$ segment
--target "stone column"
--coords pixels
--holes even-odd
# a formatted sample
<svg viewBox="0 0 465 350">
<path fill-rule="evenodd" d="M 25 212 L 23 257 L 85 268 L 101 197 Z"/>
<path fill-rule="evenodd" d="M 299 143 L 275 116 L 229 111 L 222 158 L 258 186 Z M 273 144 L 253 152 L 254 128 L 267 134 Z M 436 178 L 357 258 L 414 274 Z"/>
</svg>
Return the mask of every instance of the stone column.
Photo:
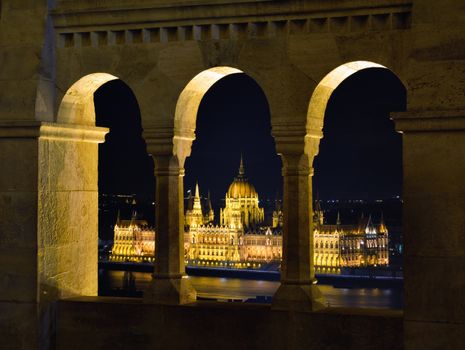
<svg viewBox="0 0 465 350">
<path fill-rule="evenodd" d="M 283 255 L 281 267 L 281 284 L 273 298 L 273 308 L 309 311 L 314 311 L 324 308 L 326 303 L 316 284 L 313 261 L 312 197 L 312 188 L 311 177 L 313 173 L 311 166 L 312 156 L 305 154 L 305 128 L 292 132 L 287 128 L 283 130 L 274 127 L 274 133 L 278 153 L 281 155 L 283 166 L 282 172 L 284 184 L 283 205 Z"/>
<path fill-rule="evenodd" d="M 22 349 L 44 349 L 50 346 L 53 332 L 54 310 L 52 302 L 56 299 L 80 295 L 97 295 L 98 190 L 97 185 L 98 143 L 103 142 L 108 129 L 32 121 L 28 122 L 0 122 L 0 163 L 3 167 L 0 178 L 0 332 L 8 347 Z"/>
<path fill-rule="evenodd" d="M 403 215 L 404 243 L 405 243 L 404 276 L 405 305 L 404 310 L 405 349 L 435 349 L 444 348 L 457 349 L 465 347 L 465 145 L 465 111 L 423 111 L 399 113 L 393 115 L 397 130 L 403 133 L 404 202 Z"/>
<path fill-rule="evenodd" d="M 148 148 L 148 152 L 152 154 L 155 163 L 156 187 L 156 195 L 155 254 L 154 273 L 150 284 L 144 295 L 144 301 L 148 303 L 167 304 L 184 304 L 196 301 L 196 293 L 185 274 L 184 239 L 184 213 L 183 180 L 184 172 L 183 165 L 173 153 L 173 143 L 169 133 L 162 133 L 163 129 L 152 129 L 145 128 L 144 135 Z"/>
</svg>

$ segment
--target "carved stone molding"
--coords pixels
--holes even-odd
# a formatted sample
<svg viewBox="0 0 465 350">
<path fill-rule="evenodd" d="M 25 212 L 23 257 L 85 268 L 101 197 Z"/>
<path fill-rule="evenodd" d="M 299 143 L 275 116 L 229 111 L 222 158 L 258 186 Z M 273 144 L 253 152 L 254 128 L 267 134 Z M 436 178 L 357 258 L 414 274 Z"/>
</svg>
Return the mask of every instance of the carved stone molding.
<svg viewBox="0 0 465 350">
<path fill-rule="evenodd" d="M 459 110 L 443 111 L 437 110 L 439 111 L 412 111 L 391 113 L 391 117 L 394 121 L 396 126 L 396 130 L 400 132 L 411 132 L 456 131 L 465 131 L 465 110 Z"/>
<path fill-rule="evenodd" d="M 55 123 L 35 121 L 4 121 L 0 123 L 0 138 L 39 138 L 43 139 L 65 141 L 83 142 L 96 143 L 103 143 L 105 140 L 105 135 L 109 132 L 108 128 Z"/>
</svg>

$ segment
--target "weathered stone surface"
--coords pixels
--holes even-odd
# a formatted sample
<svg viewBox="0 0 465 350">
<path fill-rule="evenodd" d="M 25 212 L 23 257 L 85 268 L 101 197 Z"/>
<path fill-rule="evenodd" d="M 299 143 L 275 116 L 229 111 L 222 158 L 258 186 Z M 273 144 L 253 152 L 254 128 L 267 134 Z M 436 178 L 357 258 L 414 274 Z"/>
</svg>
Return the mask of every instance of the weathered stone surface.
<svg viewBox="0 0 465 350">
<path fill-rule="evenodd" d="M 465 253 L 462 247 L 465 247 L 465 218 L 464 214 L 465 202 L 465 195 L 461 196 L 445 193 L 434 195 L 425 191 L 417 194 L 409 195 L 405 194 L 405 209 L 404 213 L 410 217 L 424 217 L 424 220 L 406 220 L 405 226 L 412 235 L 405 235 L 405 243 L 408 248 L 407 254 L 414 256 L 444 256 L 444 255 L 465 257 Z M 445 208 L 439 215 L 438 208 Z M 447 230 L 444 226 L 444 222 L 447 222 Z"/>
<path fill-rule="evenodd" d="M 40 187 L 45 189 L 48 188 L 57 191 L 97 191 L 98 173 L 97 169 L 98 165 L 98 144 L 79 142 L 75 143 L 71 142 L 50 140 L 40 141 L 41 169 Z"/>
<path fill-rule="evenodd" d="M 465 259 L 462 257 L 409 257 L 405 258 L 405 319 L 419 321 L 465 323 Z"/>
<path fill-rule="evenodd" d="M 24 248 L 34 248 L 36 245 L 36 241 L 37 221 L 36 223 L 37 211 L 36 207 L 37 199 L 37 192 L 20 192 L 8 191 L 6 192 L 0 192 L 0 247 L 5 248 L 11 248 L 15 247 Z"/>
<path fill-rule="evenodd" d="M 30 350 L 37 349 L 38 338 L 39 340 L 37 309 L 37 304 L 33 303 L 3 302 L 0 302 L 0 335 L 3 340 L 0 346 L 1 350 Z"/>
<path fill-rule="evenodd" d="M 291 284 L 281 284 L 273 297 L 272 308 L 278 310 L 290 310 L 303 312 L 318 311 L 328 307 L 324 297 L 316 284 L 293 285 Z"/>
<path fill-rule="evenodd" d="M 239 305 L 210 302 L 186 306 L 163 306 L 142 304 L 136 300 L 100 298 L 97 300 L 81 299 L 77 301 L 60 301 L 58 307 L 57 334 L 57 349 L 78 349 L 84 345 L 89 349 L 98 349 L 103 347 L 145 349 L 157 348 L 192 349 L 204 348 L 241 349 L 247 348 L 270 349 L 402 349 L 401 339 L 403 331 L 401 313 L 389 311 L 361 310 L 357 312 L 341 309 L 331 309 L 318 313 L 308 313 L 277 311 L 272 311 L 269 306 L 248 304 Z"/>
<path fill-rule="evenodd" d="M 53 246 L 81 242 L 96 242 L 97 238 L 97 218 L 93 213 L 98 210 L 98 193 L 95 191 L 43 191 L 39 193 L 39 213 L 41 221 L 40 225 L 41 233 L 38 239 L 38 243 L 40 247 Z"/>
<path fill-rule="evenodd" d="M 97 243 L 98 239 L 97 234 L 98 229 L 97 221 L 98 199 L 97 192 L 89 191 L 40 192 L 41 203 L 48 203 L 44 207 L 40 206 L 41 218 L 39 228 L 41 233 L 38 242 L 39 273 L 42 296 L 48 299 L 50 295 L 57 297 L 66 297 L 76 295 L 97 295 Z"/>
<path fill-rule="evenodd" d="M 159 278 L 155 275 L 144 294 L 144 302 L 165 305 L 179 305 L 192 303 L 196 301 L 196 292 L 187 278 Z"/>
<path fill-rule="evenodd" d="M 26 248 L 3 245 L 0 248 L 0 301 L 25 302 L 35 302 L 37 299 L 38 286 L 37 285 L 37 252 L 36 248 Z"/>
<path fill-rule="evenodd" d="M 14 192 L 29 192 L 37 190 L 37 182 L 38 176 L 37 172 L 38 154 L 38 148 L 36 140 L 26 139 L 0 138 L 0 164 L 5 166 L 8 165 L 8 171 L 4 171 L 0 172 L 0 191 L 5 192 L 9 191 Z"/>
<path fill-rule="evenodd" d="M 465 348 L 465 323 L 441 323 L 406 321 L 404 324 L 404 331 L 405 335 L 404 348 L 407 350 L 426 349 L 424 350 L 443 349 L 461 349 Z"/>
</svg>

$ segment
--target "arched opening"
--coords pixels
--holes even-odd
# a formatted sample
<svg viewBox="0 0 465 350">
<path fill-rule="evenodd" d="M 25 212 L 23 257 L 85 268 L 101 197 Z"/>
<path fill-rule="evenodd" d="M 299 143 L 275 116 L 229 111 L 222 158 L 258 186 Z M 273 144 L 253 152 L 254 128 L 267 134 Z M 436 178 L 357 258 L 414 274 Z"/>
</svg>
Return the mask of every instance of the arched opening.
<svg viewBox="0 0 465 350">
<path fill-rule="evenodd" d="M 98 170 L 99 200 L 99 295 L 116 295 L 119 288 L 125 288 L 124 295 L 140 296 L 147 280 L 137 278 L 127 269 L 134 268 L 133 264 L 140 263 L 139 272 L 143 268 L 147 269 L 154 259 L 155 223 L 155 183 L 153 159 L 147 154 L 146 145 L 142 137 L 141 116 L 137 100 L 130 87 L 120 80 L 114 80 L 106 83 L 96 90 L 94 94 L 95 115 L 97 125 L 106 127 L 110 130 L 106 138 L 106 142 L 99 147 L 99 166 Z"/>
<path fill-rule="evenodd" d="M 197 116 L 201 101 L 208 90 L 217 82 L 228 75 L 242 73 L 244 73 L 236 68 L 228 67 L 215 67 L 204 71 L 195 76 L 186 86 L 181 93 L 176 105 L 174 125 L 174 154 L 178 155 L 178 157 L 182 162 L 190 155 L 192 144 L 195 138 L 195 132 Z"/>
<path fill-rule="evenodd" d="M 66 181 L 70 190 L 77 193 L 66 198 L 67 203 L 58 203 L 61 207 L 70 209 L 68 214 L 63 216 L 69 221 L 66 230 L 71 232 L 79 231 L 79 243 L 73 249 L 80 254 L 76 279 L 89 286 L 87 295 L 95 295 L 99 284 L 99 291 L 111 289 L 115 281 L 105 280 L 103 286 L 97 282 L 99 258 L 105 262 L 110 260 L 118 219 L 120 228 L 120 243 L 117 250 L 123 261 L 146 258 L 153 261 L 153 230 L 154 180 L 152 159 L 147 155 L 142 137 L 141 118 L 137 101 L 131 89 L 115 76 L 105 73 L 95 73 L 83 77 L 70 87 L 64 96 L 57 115 L 57 125 L 61 128 L 73 130 L 75 142 L 63 142 L 59 152 L 52 152 L 50 140 L 50 157 L 58 158 L 63 152 L 66 156 L 59 177 Z M 103 143 L 103 136 L 97 140 L 98 135 L 105 135 L 109 131 L 106 143 L 97 147 L 97 143 Z M 76 206 L 82 210 L 71 210 Z M 104 248 L 98 252 L 97 247 Z M 116 283 L 121 284 L 121 278 Z"/>
<path fill-rule="evenodd" d="M 98 144 L 103 142 L 108 129 L 95 127 L 95 116 L 93 102 L 93 93 L 99 86 L 117 77 L 103 73 L 96 73 L 82 78 L 69 88 L 62 100 L 57 117 L 57 123 L 42 123 L 40 128 L 39 157 L 40 171 L 39 182 L 40 186 L 38 204 L 38 241 L 41 259 L 38 259 L 41 283 L 41 294 L 53 299 L 68 297 L 76 295 L 96 295 L 98 288 L 97 272 L 98 256 L 97 248 L 98 232 L 98 185 L 97 181 L 98 153 Z"/>
<path fill-rule="evenodd" d="M 187 272 L 203 276 L 190 278 L 200 297 L 207 295 L 211 297 L 213 290 L 221 290 L 222 298 L 245 300 L 258 295 L 251 295 L 250 291 L 255 289 L 267 296 L 273 295 L 276 288 L 272 283 L 260 284 L 253 280 L 237 282 L 246 275 L 250 278 L 254 273 L 274 264 L 277 272 L 280 263 L 282 234 L 276 226 L 271 235 L 267 235 L 267 229 L 272 226 L 272 213 L 275 208 L 276 193 L 282 191 L 282 181 L 280 173 L 281 163 L 276 151 L 271 133 L 271 125 L 268 104 L 262 89 L 251 77 L 236 69 L 225 67 L 218 67 L 203 72 L 195 77 L 181 94 L 176 111 L 175 125 L 178 132 L 175 137 L 175 147 L 184 146 L 183 154 L 190 155 L 185 164 L 186 173 L 185 180 L 186 207 L 185 224 L 186 232 Z M 212 268 L 222 276 L 227 278 L 212 277 Z M 201 237 L 196 243 L 192 244 L 194 236 Z M 269 246 L 277 247 L 273 255 Z M 194 140 L 194 134 L 196 139 L 191 148 L 188 142 Z M 205 205 L 213 210 L 205 210 Z"/>
<path fill-rule="evenodd" d="M 361 287 L 357 278 L 376 275 L 392 278 L 393 296 L 396 300 L 387 300 L 380 306 L 401 307 L 401 287 L 402 266 L 400 254 L 402 217 L 402 136 L 395 132 L 394 125 L 389 116 L 390 112 L 406 110 L 406 88 L 400 79 L 388 68 L 371 62 L 360 61 L 345 64 L 330 72 L 315 89 L 310 102 L 307 127 L 307 144 L 314 159 L 314 192 L 319 194 L 315 208 L 314 233 L 327 240 L 337 241 L 325 254 L 337 257 L 330 263 L 339 273 L 353 276 L 352 287 Z M 314 261 L 317 271 L 328 270 L 324 259 Z M 318 142 L 321 135 L 325 135 L 322 142 Z M 325 236 L 319 235 L 319 231 L 325 231 Z M 373 300 L 372 305 L 376 306 L 377 302 Z"/>
</svg>

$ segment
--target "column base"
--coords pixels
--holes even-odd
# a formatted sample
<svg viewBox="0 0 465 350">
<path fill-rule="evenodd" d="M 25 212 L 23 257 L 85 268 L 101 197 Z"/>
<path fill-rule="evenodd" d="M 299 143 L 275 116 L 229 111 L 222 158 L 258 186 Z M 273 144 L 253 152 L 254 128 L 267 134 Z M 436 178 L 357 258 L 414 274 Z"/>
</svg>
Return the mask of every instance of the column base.
<svg viewBox="0 0 465 350">
<path fill-rule="evenodd" d="M 272 305 L 272 309 L 279 310 L 306 311 L 309 312 L 321 310 L 328 306 L 324 297 L 316 284 L 284 284 L 282 283 L 273 297 Z"/>
<path fill-rule="evenodd" d="M 197 295 L 195 291 L 187 277 L 177 278 L 157 278 L 155 275 L 144 293 L 144 302 L 146 303 L 170 305 L 180 305 L 195 302 Z"/>
</svg>

